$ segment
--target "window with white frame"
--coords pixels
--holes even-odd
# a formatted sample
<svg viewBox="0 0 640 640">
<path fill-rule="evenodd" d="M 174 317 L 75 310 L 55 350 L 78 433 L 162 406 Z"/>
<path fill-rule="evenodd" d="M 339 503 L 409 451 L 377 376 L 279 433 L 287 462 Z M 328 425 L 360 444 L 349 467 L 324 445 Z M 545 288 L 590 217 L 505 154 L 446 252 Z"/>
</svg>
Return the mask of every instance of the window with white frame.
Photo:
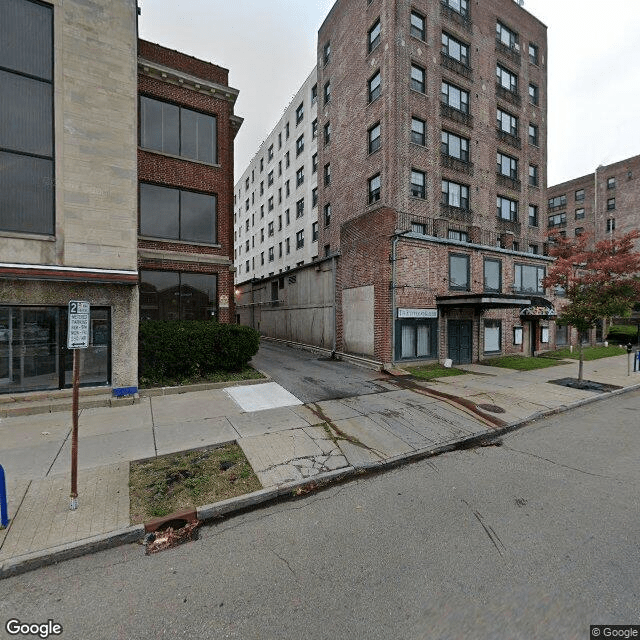
<svg viewBox="0 0 640 640">
<path fill-rule="evenodd" d="M 469 210 L 469 190 L 468 186 L 446 180 L 442 180 L 442 194 L 441 203 L 447 206 L 459 208 L 465 210 Z"/>
<path fill-rule="evenodd" d="M 497 215 L 499 219 L 517 222 L 518 216 L 518 202 L 502 196 L 497 196 Z"/>
</svg>

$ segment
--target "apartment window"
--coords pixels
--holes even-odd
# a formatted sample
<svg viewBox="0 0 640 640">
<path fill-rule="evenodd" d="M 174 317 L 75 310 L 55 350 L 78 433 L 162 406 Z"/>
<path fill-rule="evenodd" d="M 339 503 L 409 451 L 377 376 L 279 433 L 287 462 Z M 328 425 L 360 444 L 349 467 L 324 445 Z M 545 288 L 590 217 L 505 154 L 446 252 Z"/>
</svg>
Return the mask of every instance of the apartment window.
<svg viewBox="0 0 640 640">
<path fill-rule="evenodd" d="M 248 252 L 249 250 L 249 240 L 248 238 L 245 242 L 245 252 Z"/>
<path fill-rule="evenodd" d="M 497 111 L 497 125 L 498 129 L 507 133 L 514 136 L 518 136 L 518 118 L 498 108 Z"/>
<path fill-rule="evenodd" d="M 324 86 L 324 103 L 325 105 L 329 103 L 331 98 L 331 85 L 330 81 L 327 81 Z"/>
<path fill-rule="evenodd" d="M 529 135 L 529 142 L 531 145 L 538 146 L 539 142 L 538 137 L 538 126 L 530 123 L 528 131 Z"/>
<path fill-rule="evenodd" d="M 610 233 L 614 231 L 616 227 L 615 224 L 615 220 L 614 218 L 610 218 L 608 219 L 607 220 L 607 224 L 606 229 L 607 233 Z"/>
<path fill-rule="evenodd" d="M 425 69 L 412 63 L 411 68 L 411 89 L 412 89 L 421 93 L 425 93 Z"/>
<path fill-rule="evenodd" d="M 518 89 L 518 79 L 517 75 L 513 73 L 499 64 L 496 67 L 496 72 L 497 82 L 500 86 L 509 91 L 513 93 L 516 93 Z"/>
<path fill-rule="evenodd" d="M 296 202 L 296 218 L 301 218 L 304 214 L 304 198 L 302 198 Z"/>
<path fill-rule="evenodd" d="M 252 192 L 251 201 L 252 206 L 255 202 L 255 191 Z"/>
<path fill-rule="evenodd" d="M 249 219 L 247 219 L 246 222 L 246 232 L 250 231 L 249 230 Z"/>
<path fill-rule="evenodd" d="M 282 202 L 282 188 L 278 188 L 278 203 L 281 204 Z"/>
<path fill-rule="evenodd" d="M 444 5 L 458 13 L 464 17 L 468 17 L 468 0 L 441 0 Z"/>
<path fill-rule="evenodd" d="M 212 194 L 205 194 L 141 183 L 139 187 L 140 207 L 140 234 L 145 236 L 215 244 L 217 239 L 216 231 L 217 223 L 217 197 Z"/>
<path fill-rule="evenodd" d="M 449 287 L 451 290 L 470 291 L 470 262 L 469 255 L 463 254 L 449 254 Z"/>
<path fill-rule="evenodd" d="M 517 222 L 518 216 L 518 202 L 502 196 L 497 196 L 497 216 L 499 219 Z"/>
<path fill-rule="evenodd" d="M 539 91 L 537 85 L 530 83 L 529 86 L 529 100 L 532 105 L 539 105 Z"/>
<path fill-rule="evenodd" d="M 609 177 L 607 180 L 607 189 L 615 189 L 616 187 L 616 178 L 614 177 Z"/>
<path fill-rule="evenodd" d="M 304 115 L 304 103 L 302 103 L 297 107 L 296 112 L 296 125 L 303 121 Z"/>
<path fill-rule="evenodd" d="M 323 50 L 323 55 L 324 65 L 326 65 L 329 63 L 331 54 L 331 50 L 330 41 L 329 41 L 324 45 Z"/>
<path fill-rule="evenodd" d="M 282 215 L 278 215 L 278 230 L 281 231 L 282 229 Z"/>
<path fill-rule="evenodd" d="M 425 42 L 425 20 L 424 16 L 413 10 L 410 17 L 410 35 L 415 37 Z"/>
<path fill-rule="evenodd" d="M 274 247 L 269 247 L 268 252 L 268 260 L 269 262 L 273 262 L 274 260 Z"/>
<path fill-rule="evenodd" d="M 317 153 L 314 153 L 312 157 L 312 174 L 314 174 L 317 172 L 318 162 L 318 158 Z"/>
<path fill-rule="evenodd" d="M 380 96 L 381 90 L 381 78 L 380 71 L 377 71 L 374 75 L 368 82 L 368 98 L 369 102 L 373 102 L 375 100 Z"/>
<path fill-rule="evenodd" d="M 264 241 L 264 229 L 263 227 L 260 231 L 260 242 L 263 243 Z"/>
<path fill-rule="evenodd" d="M 290 254 L 290 238 L 286 238 L 285 241 L 285 252 L 287 255 Z"/>
<path fill-rule="evenodd" d="M 324 126 L 324 144 L 327 145 L 329 144 L 331 137 L 331 126 L 330 122 L 326 122 Z"/>
<path fill-rule="evenodd" d="M 411 172 L 410 189 L 410 193 L 412 197 L 424 199 L 426 196 L 425 177 L 425 173 L 418 170 L 412 169 Z"/>
<path fill-rule="evenodd" d="M 264 158 L 261 158 L 260 161 L 260 171 L 261 173 L 264 169 Z"/>
<path fill-rule="evenodd" d="M 280 131 L 278 134 L 278 149 L 281 149 L 282 145 L 282 134 Z"/>
<path fill-rule="evenodd" d="M 302 185 L 304 181 L 304 167 L 300 167 L 296 172 L 296 187 L 298 187 Z"/>
<path fill-rule="evenodd" d="M 304 230 L 301 230 L 296 233 L 296 249 L 300 249 L 304 247 Z"/>
<path fill-rule="evenodd" d="M 370 154 L 380 149 L 381 143 L 381 132 L 380 123 L 378 123 L 368 130 L 368 150 Z"/>
<path fill-rule="evenodd" d="M 539 182 L 538 167 L 534 165 L 529 165 L 529 186 L 538 186 Z"/>
<path fill-rule="evenodd" d="M 447 206 L 459 208 L 465 210 L 469 210 L 469 193 L 468 186 L 459 184 L 448 180 L 442 180 L 442 194 L 441 203 Z"/>
<path fill-rule="evenodd" d="M 279 242 L 278 247 L 278 257 L 281 258 L 282 258 L 283 254 L 283 243 L 281 242 Z"/>
<path fill-rule="evenodd" d="M 318 198 L 317 191 L 317 187 L 314 187 L 312 190 L 312 208 L 315 208 L 317 205 Z"/>
<path fill-rule="evenodd" d="M 448 229 L 447 234 L 447 239 L 452 240 L 463 242 L 468 242 L 469 238 L 467 232 L 456 229 Z M 422 228 L 422 233 L 426 236 L 426 225 L 420 225 Z M 412 224 L 412 231 L 415 231 L 414 227 L 418 225 Z"/>
<path fill-rule="evenodd" d="M 368 201 L 370 205 L 380 200 L 381 188 L 381 179 L 380 174 L 377 174 L 368 180 Z"/>
<path fill-rule="evenodd" d="M 502 289 L 502 262 L 499 260 L 484 258 L 484 291 L 487 292 L 500 293 Z"/>
<path fill-rule="evenodd" d="M 544 288 L 541 283 L 545 276 L 545 267 L 533 265 L 515 264 L 514 275 L 514 290 L 519 293 L 544 293 Z"/>
<path fill-rule="evenodd" d="M 493 354 L 501 352 L 501 320 L 484 320 L 484 354 Z"/>
<path fill-rule="evenodd" d="M 285 183 L 285 197 L 289 197 L 290 195 L 290 180 L 286 180 Z"/>
<path fill-rule="evenodd" d="M 561 213 L 553 215 L 548 217 L 548 228 L 552 228 L 566 225 L 566 212 Z"/>
<path fill-rule="evenodd" d="M 331 221 L 331 207 L 330 203 L 326 203 L 324 207 L 324 222 L 325 226 L 329 225 Z"/>
<path fill-rule="evenodd" d="M 260 194 L 261 196 L 264 195 L 264 183 L 262 180 L 260 183 Z"/>
<path fill-rule="evenodd" d="M 324 246 L 324 256 L 327 257 L 330 255 L 330 244 L 328 244 Z"/>
<path fill-rule="evenodd" d="M 271 144 L 268 149 L 268 162 L 272 161 L 274 156 L 274 148 L 273 144 Z"/>
<path fill-rule="evenodd" d="M 318 223 L 313 221 L 312 226 L 312 242 L 317 242 L 318 238 Z"/>
<path fill-rule="evenodd" d="M 368 35 L 368 52 L 370 53 L 379 45 L 381 37 L 381 24 L 379 18 L 369 30 Z"/>
<path fill-rule="evenodd" d="M 261 219 L 264 218 L 264 205 L 261 205 L 260 208 L 260 217 Z"/>
<path fill-rule="evenodd" d="M 249 189 L 249 178 L 247 177 L 245 181 L 245 190 L 248 191 Z"/>
<path fill-rule="evenodd" d="M 446 105 L 463 113 L 468 114 L 469 112 L 469 92 L 466 91 L 456 86 L 443 81 L 441 89 L 441 101 Z"/>
<path fill-rule="evenodd" d="M 312 139 L 316 140 L 317 136 L 318 122 L 317 118 L 313 120 L 312 125 Z"/>
<path fill-rule="evenodd" d="M 441 136 L 441 153 L 446 156 L 456 158 L 464 162 L 469 162 L 469 140 L 447 131 L 442 131 Z"/>
<path fill-rule="evenodd" d="M 566 193 L 562 195 L 553 197 L 548 199 L 548 205 L 549 209 L 561 207 L 565 207 L 567 203 Z"/>
<path fill-rule="evenodd" d="M 288 121 L 285 125 L 285 139 L 289 139 L 290 133 L 290 125 Z"/>
<path fill-rule="evenodd" d="M 584 189 L 580 189 L 575 191 L 575 201 L 577 202 L 584 201 L 585 197 L 585 193 Z"/>
<path fill-rule="evenodd" d="M 250 207 L 250 201 L 247 197 L 245 204 L 245 210 L 248 211 Z"/>
<path fill-rule="evenodd" d="M 614 196 L 613 198 L 611 198 L 607 199 L 607 210 L 615 210 L 616 206 L 616 200 Z"/>
<path fill-rule="evenodd" d="M 140 143 L 141 147 L 211 164 L 217 163 L 217 120 L 215 116 L 201 113 L 144 96 L 140 96 Z"/>
<path fill-rule="evenodd" d="M 497 152 L 497 173 L 515 180 L 518 178 L 518 160 L 510 156 Z"/>
<path fill-rule="evenodd" d="M 14 2 L 0 2 L 0 95 L 0 200 L 0 230 L 55 235 L 53 114 L 53 11 L 51 7 L 29 2 Z"/>
<path fill-rule="evenodd" d="M 268 186 L 269 186 L 273 185 L 274 179 L 274 173 L 272 169 L 268 174 Z"/>
<path fill-rule="evenodd" d="M 290 153 L 288 150 L 285 154 L 285 168 L 288 168 L 290 165 Z"/>
<path fill-rule="evenodd" d="M 529 244 L 528 247 L 527 252 L 533 254 L 539 254 L 539 248 L 537 244 Z"/>
<path fill-rule="evenodd" d="M 583 208 L 579 208 L 575 210 L 575 220 L 585 219 L 585 209 Z"/>
<path fill-rule="evenodd" d="M 296 141 L 296 156 L 299 156 L 304 150 L 304 134 L 303 134 L 299 136 L 299 137 Z"/>
<path fill-rule="evenodd" d="M 504 45 L 510 49 L 519 50 L 518 41 L 519 39 L 518 34 L 513 31 L 500 22 L 498 21 L 496 25 L 496 39 Z"/>
<path fill-rule="evenodd" d="M 528 47 L 529 61 L 533 64 L 538 65 L 539 61 L 539 49 L 537 45 L 533 43 L 529 43 Z"/>
<path fill-rule="evenodd" d="M 312 85 L 311 94 L 311 104 L 314 105 L 317 101 L 317 97 L 318 89 L 317 84 Z"/>
<path fill-rule="evenodd" d="M 268 200 L 268 211 L 272 211 L 274 208 L 274 199 L 272 195 Z"/>
<path fill-rule="evenodd" d="M 459 62 L 465 66 L 469 67 L 469 49 L 467 45 L 443 31 L 441 40 L 442 44 L 441 50 L 443 54 Z"/>
<path fill-rule="evenodd" d="M 289 226 L 290 224 L 290 211 L 291 210 L 287 209 L 285 211 L 285 222 L 286 226 Z"/>
<path fill-rule="evenodd" d="M 261 266 L 263 266 L 265 262 L 264 259 L 264 252 L 261 252 L 260 256 L 261 262 Z"/>
<path fill-rule="evenodd" d="M 411 126 L 411 142 L 418 145 L 425 146 L 426 142 L 425 129 L 425 121 L 415 117 L 412 117 Z"/>
<path fill-rule="evenodd" d="M 329 186 L 331 182 L 331 174 L 330 163 L 327 163 L 324 167 L 324 182 L 325 186 Z"/>
<path fill-rule="evenodd" d="M 538 227 L 538 209 L 537 205 L 532 205 L 530 204 L 528 208 L 528 217 L 529 221 L 528 223 L 530 227 Z"/>
<path fill-rule="evenodd" d="M 577 237 L 583 234 L 584 232 L 584 228 L 582 227 L 576 227 L 574 231 L 575 236 Z"/>
</svg>

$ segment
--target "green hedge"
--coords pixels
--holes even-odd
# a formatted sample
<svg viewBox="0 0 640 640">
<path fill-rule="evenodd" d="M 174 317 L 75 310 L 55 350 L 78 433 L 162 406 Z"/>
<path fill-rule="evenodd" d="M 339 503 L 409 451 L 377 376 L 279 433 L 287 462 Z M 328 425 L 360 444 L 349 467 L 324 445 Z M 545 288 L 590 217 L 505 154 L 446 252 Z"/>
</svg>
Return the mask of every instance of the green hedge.
<svg viewBox="0 0 640 640">
<path fill-rule="evenodd" d="M 613 325 L 608 329 L 607 339 L 609 342 L 621 344 L 626 344 L 630 342 L 635 344 L 637 333 L 637 326 L 625 325 Z"/>
<path fill-rule="evenodd" d="M 213 321 L 142 321 L 139 328 L 139 376 L 151 378 L 184 378 L 197 375 L 204 375 L 216 371 L 240 371 L 259 349 L 259 333 L 250 328 L 233 324 L 223 324 Z"/>
</svg>

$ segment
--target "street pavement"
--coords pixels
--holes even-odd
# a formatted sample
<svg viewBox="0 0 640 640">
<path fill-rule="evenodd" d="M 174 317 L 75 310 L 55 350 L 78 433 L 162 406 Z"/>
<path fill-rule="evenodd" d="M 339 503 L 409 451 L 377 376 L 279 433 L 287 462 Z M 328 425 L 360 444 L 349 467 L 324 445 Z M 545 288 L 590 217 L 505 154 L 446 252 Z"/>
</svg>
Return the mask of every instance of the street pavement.
<svg viewBox="0 0 640 640">
<path fill-rule="evenodd" d="M 375 392 L 303 403 L 288 389 L 274 381 L 184 393 L 145 396 L 135 405 L 84 409 L 80 416 L 79 465 L 79 509 L 69 512 L 70 416 L 63 412 L 1 419 L 0 424 L 0 462 L 7 473 L 10 523 L 8 530 L 0 531 L 0 578 L 43 563 L 75 547 L 91 549 L 91 540 L 99 547 L 114 539 L 140 537 L 141 529 L 128 526 L 128 462 L 173 452 L 238 441 L 264 488 L 254 502 L 278 495 L 267 490 L 290 491 L 310 480 L 323 481 L 439 453 L 547 414 L 611 395 L 577 390 L 550 384 L 550 380 L 576 376 L 577 363 L 528 372 L 519 372 L 476 365 L 466 366 L 470 374 L 424 383 L 368 372 L 375 380 Z M 640 386 L 640 374 L 628 376 L 626 355 L 585 363 L 585 378 L 629 389 Z M 358 385 L 362 383 L 362 371 L 340 362 L 346 380 L 352 369 Z"/>
</svg>

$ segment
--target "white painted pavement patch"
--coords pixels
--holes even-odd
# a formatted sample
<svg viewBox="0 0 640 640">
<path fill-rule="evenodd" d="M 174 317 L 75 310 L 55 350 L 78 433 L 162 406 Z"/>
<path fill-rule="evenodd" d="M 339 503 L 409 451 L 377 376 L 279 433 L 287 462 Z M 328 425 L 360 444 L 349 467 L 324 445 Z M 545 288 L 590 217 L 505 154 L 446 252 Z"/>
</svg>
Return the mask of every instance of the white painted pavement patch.
<svg viewBox="0 0 640 640">
<path fill-rule="evenodd" d="M 246 386 L 232 387 L 226 389 L 227 394 L 238 404 L 243 411 L 250 412 L 282 407 L 298 405 L 304 404 L 293 395 L 277 383 L 272 382 L 270 383 Z"/>
</svg>

